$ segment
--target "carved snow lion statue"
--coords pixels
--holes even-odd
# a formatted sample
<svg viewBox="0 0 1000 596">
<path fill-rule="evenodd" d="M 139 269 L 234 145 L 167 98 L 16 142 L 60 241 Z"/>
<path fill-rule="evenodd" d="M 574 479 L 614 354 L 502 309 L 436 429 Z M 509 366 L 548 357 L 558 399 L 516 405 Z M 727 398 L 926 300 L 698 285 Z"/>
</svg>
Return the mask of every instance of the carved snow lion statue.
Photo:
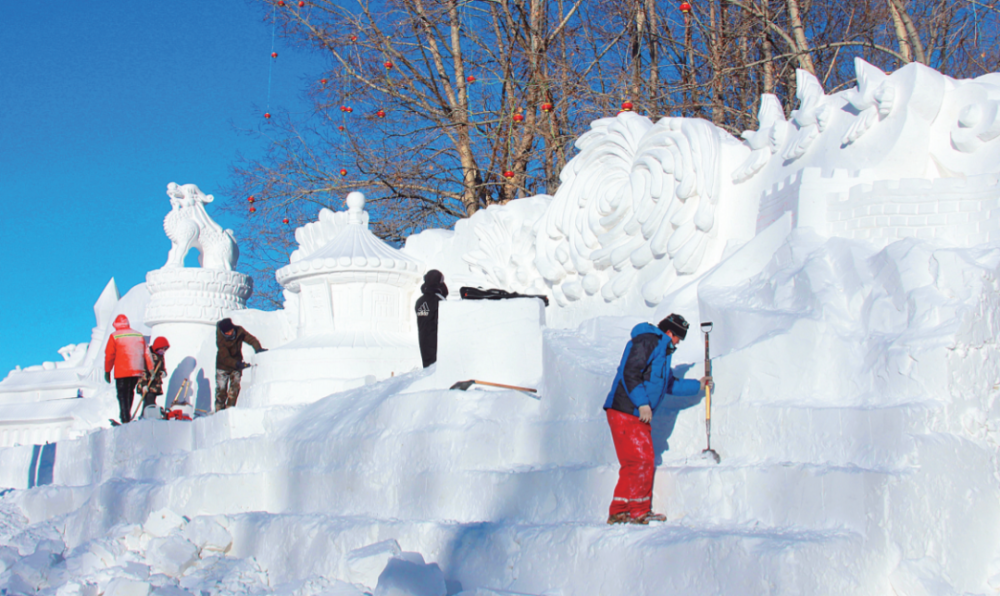
<svg viewBox="0 0 1000 596">
<path fill-rule="evenodd" d="M 164 229 L 172 244 L 165 268 L 183 267 L 186 254 L 193 246 L 199 250 L 199 264 L 206 269 L 218 269 L 230 271 L 235 268 L 239 255 L 238 248 L 231 230 L 224 230 L 208 216 L 203 204 L 214 201 L 213 195 L 206 195 L 194 184 L 179 185 L 173 182 L 166 186 L 172 209 L 164 219 Z"/>
</svg>

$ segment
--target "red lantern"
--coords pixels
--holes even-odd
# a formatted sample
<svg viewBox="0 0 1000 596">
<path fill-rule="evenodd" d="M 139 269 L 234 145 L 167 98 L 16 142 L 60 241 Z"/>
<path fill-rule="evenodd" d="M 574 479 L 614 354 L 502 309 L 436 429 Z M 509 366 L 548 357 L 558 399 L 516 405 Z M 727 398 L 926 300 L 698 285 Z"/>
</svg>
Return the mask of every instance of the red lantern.
<svg viewBox="0 0 1000 596">
<path fill-rule="evenodd" d="M 347 169 L 341 169 L 339 172 L 341 176 L 346 176 L 348 172 Z"/>
<path fill-rule="evenodd" d="M 692 9 L 692 7 L 690 3 L 686 2 L 682 2 L 679 7 L 680 11 L 686 14 L 690 13 Z"/>
<path fill-rule="evenodd" d="M 287 224 L 289 223 L 289 219 L 287 218 L 285 218 L 281 221 L 285 224 Z"/>
<path fill-rule="evenodd" d="M 390 61 L 386 61 L 384 64 L 385 68 L 388 69 L 392 69 L 393 67 L 393 63 Z"/>
<path fill-rule="evenodd" d="M 338 128 L 339 131 L 344 131 L 345 129 L 346 128 L 342 125 L 338 126 Z"/>
<path fill-rule="evenodd" d="M 514 177 L 515 173 L 512 171 L 508 170 L 503 172 L 504 176 L 509 179 Z"/>
<path fill-rule="evenodd" d="M 249 203 L 253 203 L 255 201 L 255 197 L 251 195 L 248 199 L 248 201 Z"/>
<path fill-rule="evenodd" d="M 633 105 L 631 101 L 626 101 L 621 104 L 621 110 L 624 111 L 630 111 L 633 109 Z"/>
<path fill-rule="evenodd" d="M 265 113 L 264 115 L 265 119 L 270 119 L 271 117 L 270 113 Z"/>
<path fill-rule="evenodd" d="M 348 113 L 352 113 L 353 112 L 353 108 L 349 106 L 348 106 L 346 110 Z"/>
<path fill-rule="evenodd" d="M 547 113 L 552 111 L 553 109 L 553 104 L 549 103 L 543 103 L 541 106 L 542 111 Z"/>
<path fill-rule="evenodd" d="M 298 6 L 301 8 L 305 6 L 305 2 L 302 0 L 301 0 L 298 2 Z M 287 223 L 287 219 L 286 222 L 284 223 Z"/>
<path fill-rule="evenodd" d="M 278 0 L 277 4 L 282 7 L 286 5 L 285 4 L 284 0 Z"/>
<path fill-rule="evenodd" d="M 319 80 L 322 85 L 326 85 L 328 81 L 328 79 L 324 78 Z"/>
<path fill-rule="evenodd" d="M 522 114 L 518 113 L 519 114 L 514 114 L 513 117 L 514 122 L 519 123 L 523 121 L 524 120 L 524 116 Z"/>
<path fill-rule="evenodd" d="M 476 79 L 474 76 L 470 75 L 466 79 L 469 84 L 473 83 L 477 80 Z"/>
<path fill-rule="evenodd" d="M 350 41 L 354 42 L 357 41 L 357 36 L 355 35 L 351 35 L 350 37 Z"/>
<path fill-rule="evenodd" d="M 376 114 L 379 118 L 383 118 L 386 116 L 386 112 L 382 110 L 378 110 L 376 113 Z"/>
<path fill-rule="evenodd" d="M 278 55 L 277 52 L 272 52 L 271 55 L 272 58 L 277 58 Z"/>
<path fill-rule="evenodd" d="M 340 109 L 342 112 L 346 112 L 347 110 L 347 106 L 343 105 L 340 108 Z"/>
<path fill-rule="evenodd" d="M 251 206 L 249 209 L 250 214 L 251 213 L 255 213 L 256 211 L 255 207 Z"/>
</svg>

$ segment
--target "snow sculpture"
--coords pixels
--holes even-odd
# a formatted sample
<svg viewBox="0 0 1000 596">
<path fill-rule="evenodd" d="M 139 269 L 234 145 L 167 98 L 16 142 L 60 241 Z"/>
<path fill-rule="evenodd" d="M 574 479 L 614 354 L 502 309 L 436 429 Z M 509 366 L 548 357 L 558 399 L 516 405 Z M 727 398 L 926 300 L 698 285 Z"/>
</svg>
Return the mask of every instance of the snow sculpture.
<svg viewBox="0 0 1000 596">
<path fill-rule="evenodd" d="M 257 365 L 245 383 L 240 405 L 307 402 L 337 391 L 419 368 L 420 362 L 412 307 L 422 278 L 423 266 L 418 261 L 386 244 L 369 231 L 364 195 L 355 191 L 347 196 L 347 212 L 335 213 L 328 209 L 321 209 L 317 221 L 295 230 L 299 248 L 291 254 L 290 264 L 276 271 L 276 279 L 296 301 L 299 316 L 297 339 L 255 357 Z"/>
<path fill-rule="evenodd" d="M 172 244 L 165 267 L 184 267 L 184 258 L 192 247 L 199 249 L 199 265 L 207 269 L 219 269 L 230 271 L 235 268 L 239 255 L 238 249 L 232 230 L 224 230 L 207 215 L 204 205 L 214 200 L 213 195 L 206 195 L 194 184 L 179 185 L 171 181 L 167 187 L 167 194 L 170 198 L 172 209 L 164 219 L 164 229 Z"/>
<path fill-rule="evenodd" d="M 215 324 L 233 312 L 246 309 L 246 303 L 252 293 L 252 278 L 233 270 L 238 260 L 238 248 L 230 230 L 224 230 L 209 217 L 203 205 L 213 200 L 212 195 L 204 195 L 195 184 L 178 185 L 172 182 L 167 187 L 172 209 L 164 221 L 164 228 L 173 245 L 163 268 L 146 273 L 146 285 L 152 297 L 145 311 L 145 324 L 153 328 L 151 337 L 164 336 L 172 343 L 166 365 L 169 383 L 164 401 L 172 400 L 183 385 L 195 388 L 188 396 L 196 396 L 196 407 L 206 410 L 210 408 L 215 372 Z M 184 267 L 184 257 L 191 247 L 199 248 L 201 267 Z"/>
</svg>

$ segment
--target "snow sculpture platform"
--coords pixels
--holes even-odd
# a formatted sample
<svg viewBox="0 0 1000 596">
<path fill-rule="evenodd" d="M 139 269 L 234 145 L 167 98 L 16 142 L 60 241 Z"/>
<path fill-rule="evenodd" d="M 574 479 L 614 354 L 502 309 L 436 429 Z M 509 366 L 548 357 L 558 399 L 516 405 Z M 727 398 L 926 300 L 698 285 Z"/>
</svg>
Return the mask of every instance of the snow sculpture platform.
<svg viewBox="0 0 1000 596">
<path fill-rule="evenodd" d="M 424 270 L 419 262 L 386 244 L 368 230 L 368 218 L 362 193 L 352 193 L 347 197 L 348 211 L 336 213 L 327 209 L 322 210 L 317 221 L 298 229 L 295 236 L 301 247 L 291 255 L 291 263 L 276 271 L 276 278 L 298 303 L 299 320 L 297 339 L 254 358 L 256 366 L 246 374 L 240 406 L 253 406 L 310 402 L 335 392 L 380 380 L 420 368 L 420 359 L 412 308 Z"/>
<path fill-rule="evenodd" d="M 503 300 L 446 300 L 439 304 L 439 336 L 436 369 L 433 374 L 414 383 L 408 390 L 447 389 L 457 382 L 473 379 L 516 386 L 537 388 L 543 372 L 542 333 L 545 322 L 544 302 L 536 298 L 518 298 Z"/>
</svg>

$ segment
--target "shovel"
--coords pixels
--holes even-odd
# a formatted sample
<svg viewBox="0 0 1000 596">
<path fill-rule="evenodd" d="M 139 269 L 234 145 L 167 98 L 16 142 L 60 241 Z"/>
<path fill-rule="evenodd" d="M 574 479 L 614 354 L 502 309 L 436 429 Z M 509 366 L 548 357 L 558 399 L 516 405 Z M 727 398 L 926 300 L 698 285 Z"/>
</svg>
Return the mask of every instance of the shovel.
<svg viewBox="0 0 1000 596">
<path fill-rule="evenodd" d="M 710 383 L 705 386 L 706 404 L 706 429 L 707 447 L 702 452 L 703 457 L 710 457 L 716 464 L 720 463 L 721 459 L 718 453 L 712 449 L 710 444 L 711 430 L 711 385 Z M 711 377 L 712 373 L 709 346 L 709 334 L 713 327 L 712 322 L 705 322 L 701 324 L 701 328 L 705 335 L 705 376 Z"/>
<path fill-rule="evenodd" d="M 489 382 L 478 380 L 469 380 L 455 383 L 449 388 L 450 390 L 459 389 L 464 391 L 469 389 L 474 384 L 503 388 L 533 393 L 537 393 L 536 389 L 529 388 L 509 385 Z"/>
</svg>

